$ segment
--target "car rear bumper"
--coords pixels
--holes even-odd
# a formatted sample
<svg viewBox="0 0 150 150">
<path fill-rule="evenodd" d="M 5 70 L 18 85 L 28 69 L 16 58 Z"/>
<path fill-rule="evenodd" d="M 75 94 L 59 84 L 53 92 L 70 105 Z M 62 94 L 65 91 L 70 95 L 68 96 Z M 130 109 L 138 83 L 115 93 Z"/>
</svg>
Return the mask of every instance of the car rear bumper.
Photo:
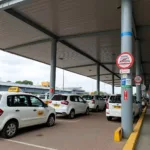
<svg viewBox="0 0 150 150">
<path fill-rule="evenodd" d="M 69 111 L 67 109 L 63 109 L 61 108 L 59 109 L 55 109 L 56 114 L 69 115 Z"/>
<path fill-rule="evenodd" d="M 92 109 L 96 109 L 96 105 L 94 104 L 89 104 L 89 107 L 92 111 Z"/>
<path fill-rule="evenodd" d="M 121 111 L 119 112 L 113 112 L 113 113 L 107 109 L 106 110 L 106 116 L 109 117 L 121 117 Z"/>
</svg>

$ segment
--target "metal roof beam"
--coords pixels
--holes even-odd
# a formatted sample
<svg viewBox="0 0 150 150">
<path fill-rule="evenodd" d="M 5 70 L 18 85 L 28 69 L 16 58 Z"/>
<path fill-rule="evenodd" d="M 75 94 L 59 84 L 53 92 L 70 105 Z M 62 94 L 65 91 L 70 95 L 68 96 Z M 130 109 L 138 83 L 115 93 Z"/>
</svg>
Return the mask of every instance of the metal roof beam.
<svg viewBox="0 0 150 150">
<path fill-rule="evenodd" d="M 100 74 L 100 76 L 102 76 L 113 75 L 110 73 L 106 73 L 108 74 Z M 96 77 L 98 75 L 90 75 L 87 77 Z M 114 73 L 117 74 L 119 75 L 119 73 Z"/>
<path fill-rule="evenodd" d="M 91 66 L 96 66 L 96 64 L 85 64 L 87 65 L 82 65 L 78 66 L 66 67 L 62 69 L 64 69 L 68 70 L 69 69 L 79 68 Z"/>
<path fill-rule="evenodd" d="M 7 12 L 9 14 L 22 21 L 36 29 L 55 39 L 60 41 L 63 44 L 77 52 L 93 61 L 96 63 L 97 63 L 101 66 L 106 70 L 113 74 L 119 78 L 120 78 L 117 74 L 113 73 L 113 72 L 98 61 L 89 55 L 78 48 L 71 44 L 66 41 L 62 40 L 59 40 L 59 37 L 50 31 L 38 24 L 26 17 L 22 15 L 22 14 L 11 8 L 10 9 L 6 9 L 5 12 Z"/>
<path fill-rule="evenodd" d="M 33 45 L 38 44 L 40 44 L 51 41 L 51 39 L 50 38 L 44 39 L 35 41 L 22 44 L 10 47 L 4 49 L 7 51 L 16 49 L 24 47 Z"/>
<path fill-rule="evenodd" d="M 113 81 L 111 80 L 102 80 L 102 82 L 109 81 Z M 118 80 L 116 81 L 120 81 L 120 79 L 115 79 L 115 81 Z"/>
<path fill-rule="evenodd" d="M 111 33 L 116 33 L 117 31 L 120 35 L 120 29 L 114 29 L 114 30 L 100 31 L 92 32 L 77 34 L 62 36 L 58 39 L 60 40 L 64 40 L 66 39 L 77 38 L 86 37 L 93 36 L 97 36 Z"/>
</svg>

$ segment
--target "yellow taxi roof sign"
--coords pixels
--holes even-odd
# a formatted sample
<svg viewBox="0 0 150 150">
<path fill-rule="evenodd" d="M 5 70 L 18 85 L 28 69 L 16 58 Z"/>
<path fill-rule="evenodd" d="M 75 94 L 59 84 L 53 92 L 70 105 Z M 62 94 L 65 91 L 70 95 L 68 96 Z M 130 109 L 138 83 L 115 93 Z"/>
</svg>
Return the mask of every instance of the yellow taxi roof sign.
<svg viewBox="0 0 150 150">
<path fill-rule="evenodd" d="M 8 90 L 8 92 L 20 92 L 20 88 L 18 87 L 10 87 Z"/>
</svg>

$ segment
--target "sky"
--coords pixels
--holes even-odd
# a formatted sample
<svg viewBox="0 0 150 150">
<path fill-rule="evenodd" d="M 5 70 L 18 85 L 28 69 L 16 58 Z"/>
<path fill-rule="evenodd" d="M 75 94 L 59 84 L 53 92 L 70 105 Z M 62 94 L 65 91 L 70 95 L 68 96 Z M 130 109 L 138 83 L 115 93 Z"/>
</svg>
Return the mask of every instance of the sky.
<svg viewBox="0 0 150 150">
<path fill-rule="evenodd" d="M 39 62 L 28 59 L 12 54 L 6 52 L 0 51 L 0 81 L 4 81 L 5 82 L 9 81 L 14 82 L 18 80 L 31 80 L 36 85 L 40 85 L 42 81 L 49 81 L 50 79 L 50 66 Z M 64 86 L 67 87 L 82 87 L 85 91 L 90 92 L 96 91 L 96 80 L 83 76 L 73 73 L 66 71 L 64 71 Z M 63 78 L 63 70 L 58 68 L 56 70 L 56 87 L 62 88 Z M 100 82 L 100 90 L 107 93 L 111 94 L 112 90 L 112 86 L 104 83 L 102 82 Z M 115 88 L 115 93 L 120 93 L 120 88 Z"/>
</svg>

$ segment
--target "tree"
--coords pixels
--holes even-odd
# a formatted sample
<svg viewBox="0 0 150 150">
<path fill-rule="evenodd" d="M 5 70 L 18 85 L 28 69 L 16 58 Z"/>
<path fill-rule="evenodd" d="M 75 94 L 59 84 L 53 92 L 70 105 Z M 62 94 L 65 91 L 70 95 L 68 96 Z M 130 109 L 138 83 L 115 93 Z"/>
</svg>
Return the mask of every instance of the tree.
<svg viewBox="0 0 150 150">
<path fill-rule="evenodd" d="M 25 81 L 17 81 L 14 83 L 20 84 L 33 85 L 33 82 L 28 80 L 23 80 Z"/>
</svg>

